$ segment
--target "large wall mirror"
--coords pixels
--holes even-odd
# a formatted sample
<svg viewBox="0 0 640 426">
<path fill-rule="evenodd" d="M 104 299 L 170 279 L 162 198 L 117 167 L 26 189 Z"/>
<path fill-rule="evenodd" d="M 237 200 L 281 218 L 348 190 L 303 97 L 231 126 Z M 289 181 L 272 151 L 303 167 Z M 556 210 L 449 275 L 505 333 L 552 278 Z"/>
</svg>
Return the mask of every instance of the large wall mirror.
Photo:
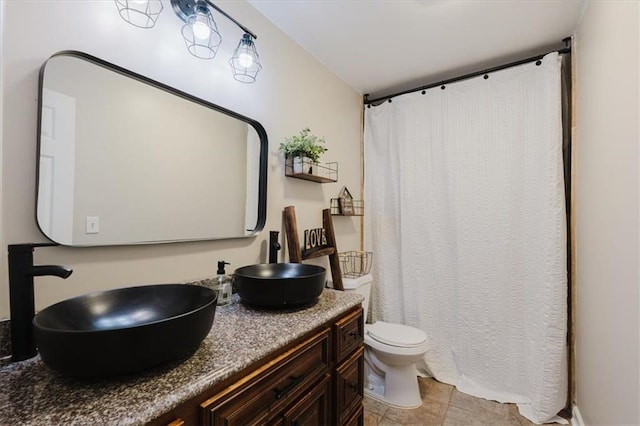
<svg viewBox="0 0 640 426">
<path fill-rule="evenodd" d="M 253 236 L 263 228 L 266 219 L 267 135 L 262 125 L 253 120 L 81 52 L 59 52 L 47 60 L 41 69 L 36 213 L 38 226 L 49 239 L 66 246 L 91 246 L 145 244 L 164 242 L 237 238 Z"/>
</svg>

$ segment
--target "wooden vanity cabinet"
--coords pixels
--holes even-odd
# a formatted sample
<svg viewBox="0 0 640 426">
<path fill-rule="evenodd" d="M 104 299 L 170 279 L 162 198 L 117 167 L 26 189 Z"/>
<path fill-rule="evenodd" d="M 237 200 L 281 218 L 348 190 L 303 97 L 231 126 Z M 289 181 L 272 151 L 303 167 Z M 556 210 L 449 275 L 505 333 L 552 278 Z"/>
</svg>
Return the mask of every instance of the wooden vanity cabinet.
<svg viewBox="0 0 640 426">
<path fill-rule="evenodd" d="M 225 382 L 158 418 L 153 424 L 188 425 L 192 424 L 236 426 L 255 425 L 363 425 L 362 399 L 363 395 L 363 331 L 362 308 L 358 307 L 324 326 L 313 331 L 310 336 L 231 383 Z"/>
</svg>

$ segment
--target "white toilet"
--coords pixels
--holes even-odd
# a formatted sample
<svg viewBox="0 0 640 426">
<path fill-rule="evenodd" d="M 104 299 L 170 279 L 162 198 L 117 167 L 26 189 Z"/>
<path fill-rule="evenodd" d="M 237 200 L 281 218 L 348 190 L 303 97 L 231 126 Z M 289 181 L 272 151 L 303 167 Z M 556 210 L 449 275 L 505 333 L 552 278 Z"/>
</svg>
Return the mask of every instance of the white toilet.
<svg viewBox="0 0 640 426">
<path fill-rule="evenodd" d="M 420 395 L 415 364 L 423 358 L 428 348 L 427 335 L 421 330 L 409 326 L 379 321 L 373 324 L 365 324 L 365 394 L 371 397 L 400 408 L 415 408 L 420 406 L 422 402 Z M 343 284 L 345 291 L 352 291 L 363 295 L 365 299 L 363 303 L 364 314 L 366 319 L 368 310 L 372 280 L 372 275 L 365 275 L 357 278 L 343 278 Z"/>
</svg>

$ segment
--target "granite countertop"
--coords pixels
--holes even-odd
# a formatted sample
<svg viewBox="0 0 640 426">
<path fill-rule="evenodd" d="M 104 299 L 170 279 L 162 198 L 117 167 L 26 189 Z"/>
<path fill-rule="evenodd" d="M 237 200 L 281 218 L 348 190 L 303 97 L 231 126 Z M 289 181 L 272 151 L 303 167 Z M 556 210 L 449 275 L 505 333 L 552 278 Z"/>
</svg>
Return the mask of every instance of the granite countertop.
<svg viewBox="0 0 640 426">
<path fill-rule="evenodd" d="M 90 381 L 67 378 L 55 373 L 43 364 L 39 356 L 25 361 L 10 364 L 0 368 L 0 424 L 40 425 L 45 424 L 104 424 L 135 425 L 144 424 L 169 411 L 188 399 L 236 373 L 362 302 L 362 295 L 325 289 L 314 306 L 296 311 L 267 311 L 253 309 L 242 304 L 235 294 L 231 305 L 217 307 L 212 329 L 194 354 L 183 363 L 174 363 L 139 374 L 115 379 Z"/>
</svg>

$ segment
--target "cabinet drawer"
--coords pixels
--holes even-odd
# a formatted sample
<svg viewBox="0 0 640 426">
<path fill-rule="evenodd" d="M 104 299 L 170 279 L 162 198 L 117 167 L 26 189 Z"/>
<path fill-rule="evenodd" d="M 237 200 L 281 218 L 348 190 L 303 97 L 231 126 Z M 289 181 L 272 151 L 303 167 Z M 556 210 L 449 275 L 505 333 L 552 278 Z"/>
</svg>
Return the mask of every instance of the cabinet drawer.
<svg viewBox="0 0 640 426">
<path fill-rule="evenodd" d="M 364 348 L 360 347 L 357 351 L 352 354 L 344 363 L 337 368 L 336 373 L 336 408 L 339 424 L 346 424 L 353 413 L 362 407 L 364 388 Z"/>
<path fill-rule="evenodd" d="M 200 404 L 203 423 L 210 425 L 242 425 L 263 424 L 280 415 L 285 408 L 312 384 L 329 371 L 329 330 L 325 330 L 283 354 L 211 398 Z"/>
<path fill-rule="evenodd" d="M 354 350 L 363 344 L 364 340 L 364 329 L 363 312 L 362 308 L 360 308 L 337 322 L 334 325 L 336 360 L 339 363 Z"/>
</svg>

